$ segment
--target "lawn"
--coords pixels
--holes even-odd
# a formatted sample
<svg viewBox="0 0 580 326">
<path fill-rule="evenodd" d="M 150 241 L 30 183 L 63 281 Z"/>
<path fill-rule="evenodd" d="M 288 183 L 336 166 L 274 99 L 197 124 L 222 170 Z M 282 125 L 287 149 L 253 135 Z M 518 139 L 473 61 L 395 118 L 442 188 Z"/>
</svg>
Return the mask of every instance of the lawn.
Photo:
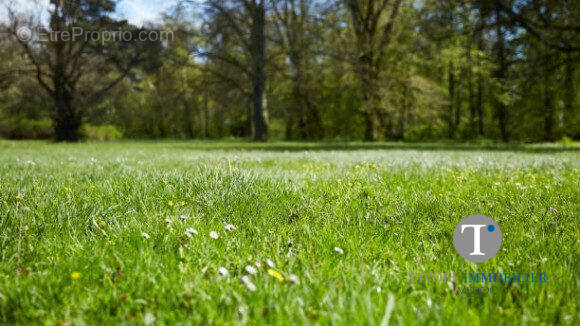
<svg viewBox="0 0 580 326">
<path fill-rule="evenodd" d="M 1 141 L 0 152 L 0 324 L 109 324 L 113 323 L 164 324 L 179 322 L 191 324 L 382 324 L 466 324 L 579 323 L 580 273 L 580 149 L 558 145 L 486 146 L 473 145 L 328 143 L 323 144 L 216 142 L 138 142 L 63 144 Z M 488 262 L 470 263 L 457 254 L 453 245 L 453 230 L 460 219 L 472 214 L 484 214 L 496 220 L 504 237 L 500 251 Z M 493 273 L 497 272 L 546 273 L 546 283 L 497 283 L 495 293 L 465 293 L 464 273 Z M 456 273 L 454 282 L 412 282 L 408 273 L 444 273 Z"/>
</svg>

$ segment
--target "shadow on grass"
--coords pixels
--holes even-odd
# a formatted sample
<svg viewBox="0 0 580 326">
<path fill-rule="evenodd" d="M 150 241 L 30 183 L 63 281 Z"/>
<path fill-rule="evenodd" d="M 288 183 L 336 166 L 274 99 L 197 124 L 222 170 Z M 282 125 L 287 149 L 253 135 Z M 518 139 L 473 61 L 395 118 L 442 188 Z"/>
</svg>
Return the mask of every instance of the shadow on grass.
<svg viewBox="0 0 580 326">
<path fill-rule="evenodd" d="M 265 142 L 259 143 L 247 141 L 209 141 L 179 142 L 177 141 L 168 143 L 168 147 L 187 150 L 205 150 L 210 151 L 214 150 L 227 151 L 251 151 L 256 150 L 286 152 L 313 151 L 354 151 L 377 150 L 410 150 L 433 151 L 479 151 L 483 150 L 492 151 L 504 151 L 539 153 L 575 152 L 580 151 L 580 146 L 576 145 L 565 145 L 557 143 L 533 144 L 513 144 L 491 143 L 482 144 L 474 143 L 452 143 L 448 142 L 432 143 L 376 142 L 378 143 L 352 142 L 319 142 L 315 143 L 309 142 Z"/>
<path fill-rule="evenodd" d="M 569 144 L 557 143 L 538 143 L 534 144 L 514 143 L 497 143 L 485 142 L 457 143 L 448 141 L 425 143 L 391 142 L 290 142 L 283 141 L 255 142 L 239 139 L 217 140 L 126 140 L 107 142 L 61 143 L 56 143 L 49 141 L 26 141 L 0 140 L 0 150 L 4 150 L 14 148 L 38 150 L 39 146 L 56 146 L 60 148 L 68 148 L 76 150 L 80 150 L 92 147 L 97 148 L 139 147 L 156 147 L 166 149 L 193 151 L 271 151 L 275 152 L 332 151 L 404 150 L 413 151 L 489 151 L 508 152 L 549 153 L 580 152 L 580 142 L 573 142 Z"/>
</svg>

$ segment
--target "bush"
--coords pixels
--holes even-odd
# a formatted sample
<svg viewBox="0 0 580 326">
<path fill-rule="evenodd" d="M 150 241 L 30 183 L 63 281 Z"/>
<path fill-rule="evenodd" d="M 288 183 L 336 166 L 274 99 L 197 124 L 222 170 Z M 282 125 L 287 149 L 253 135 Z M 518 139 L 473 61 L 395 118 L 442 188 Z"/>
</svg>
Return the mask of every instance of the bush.
<svg viewBox="0 0 580 326">
<path fill-rule="evenodd" d="M 81 128 L 81 134 L 84 138 L 88 140 L 105 141 L 119 140 L 119 139 L 123 138 L 123 134 L 116 126 L 108 124 L 104 125 L 97 126 L 88 124 L 84 124 Z"/>
<path fill-rule="evenodd" d="M 580 142 L 575 141 L 571 138 L 567 136 L 563 136 L 560 142 L 564 147 L 571 147 L 580 144 Z"/>
<path fill-rule="evenodd" d="M 2 138 L 15 139 L 49 139 L 53 137 L 54 133 L 51 119 L 45 119 L 38 120 L 28 119 L 20 119 L 15 118 L 9 119 L 0 122 L 0 135 Z"/>
</svg>

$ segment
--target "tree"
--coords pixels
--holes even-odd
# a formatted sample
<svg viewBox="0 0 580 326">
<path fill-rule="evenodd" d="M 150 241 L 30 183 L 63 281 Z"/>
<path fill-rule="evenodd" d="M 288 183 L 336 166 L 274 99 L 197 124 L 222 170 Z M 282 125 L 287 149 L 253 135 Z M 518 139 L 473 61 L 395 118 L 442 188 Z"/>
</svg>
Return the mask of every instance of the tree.
<svg viewBox="0 0 580 326">
<path fill-rule="evenodd" d="M 250 92 L 253 109 L 251 113 L 252 129 L 252 138 L 257 141 L 266 141 L 268 137 L 268 127 L 265 89 L 266 85 L 266 9 L 265 0 L 209 0 L 205 1 L 208 11 L 210 22 L 216 28 L 213 32 L 214 37 L 220 36 L 213 40 L 213 48 L 197 53 L 211 59 L 218 60 L 227 65 L 232 66 L 244 74 L 251 81 L 252 87 Z M 224 47 L 220 47 L 221 37 L 229 38 L 228 33 L 233 33 L 246 58 L 241 58 Z M 234 82 L 243 92 L 246 88 L 224 75 L 214 70 L 217 75 L 229 82 Z M 223 24 L 215 24 L 216 21 Z"/>
<path fill-rule="evenodd" d="M 313 24 L 311 15 L 311 11 L 313 6 L 313 1 L 309 0 L 272 0 L 272 5 L 275 16 L 274 20 L 277 34 L 280 42 L 287 53 L 292 72 L 293 96 L 296 101 L 295 111 L 296 111 L 300 136 L 301 139 L 320 139 L 324 137 L 324 130 L 319 110 L 312 99 L 312 95 L 311 72 L 312 68 L 309 62 L 314 55 L 312 48 L 312 44 L 315 40 L 312 34 L 313 30 Z"/>
<path fill-rule="evenodd" d="M 114 11 L 114 0 L 84 0 L 80 1 L 70 0 L 50 0 L 49 25 L 45 27 L 29 19 L 23 19 L 12 10 L 10 12 L 11 32 L 20 45 L 23 53 L 32 65 L 37 82 L 53 100 L 53 108 L 51 112 L 56 141 L 79 141 L 79 131 L 86 109 L 101 100 L 102 96 L 127 76 L 141 61 L 145 52 L 142 47 L 136 46 L 137 42 L 129 41 L 105 41 L 94 36 L 105 32 L 122 31 L 133 34 L 138 32 L 124 21 L 116 21 L 107 16 Z M 90 32 L 92 36 L 90 37 L 84 32 Z M 132 35 L 131 40 L 138 39 Z"/>
<path fill-rule="evenodd" d="M 365 123 L 365 141 L 375 141 L 378 137 L 378 130 L 379 116 L 381 115 L 380 74 L 387 58 L 386 49 L 392 40 L 394 24 L 398 14 L 401 0 L 344 0 L 351 16 L 352 26 L 355 36 L 358 53 L 355 70 L 358 76 L 363 104 L 363 111 Z"/>
</svg>

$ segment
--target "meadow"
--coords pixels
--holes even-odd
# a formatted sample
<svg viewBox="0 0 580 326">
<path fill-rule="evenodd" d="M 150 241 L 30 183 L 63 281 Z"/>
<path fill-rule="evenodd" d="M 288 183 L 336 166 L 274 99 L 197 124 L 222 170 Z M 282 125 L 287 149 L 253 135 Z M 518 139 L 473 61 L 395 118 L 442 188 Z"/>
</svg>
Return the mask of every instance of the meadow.
<svg viewBox="0 0 580 326">
<path fill-rule="evenodd" d="M 415 324 L 575 324 L 579 323 L 580 263 L 580 147 L 558 145 L 505 145 L 365 143 L 302 143 L 190 142 L 180 141 L 65 144 L 0 141 L 0 324 L 174 324 L 339 324 L 346 325 Z M 496 220 L 504 236 L 499 254 L 485 263 L 469 263 L 454 251 L 452 236 L 456 223 L 470 214 L 484 214 Z M 408 273 L 491 273 L 498 272 L 546 272 L 547 283 L 495 284 L 499 289 L 493 294 L 468 294 L 458 291 L 464 284 L 462 276 L 451 282 L 411 282 Z"/>
</svg>

